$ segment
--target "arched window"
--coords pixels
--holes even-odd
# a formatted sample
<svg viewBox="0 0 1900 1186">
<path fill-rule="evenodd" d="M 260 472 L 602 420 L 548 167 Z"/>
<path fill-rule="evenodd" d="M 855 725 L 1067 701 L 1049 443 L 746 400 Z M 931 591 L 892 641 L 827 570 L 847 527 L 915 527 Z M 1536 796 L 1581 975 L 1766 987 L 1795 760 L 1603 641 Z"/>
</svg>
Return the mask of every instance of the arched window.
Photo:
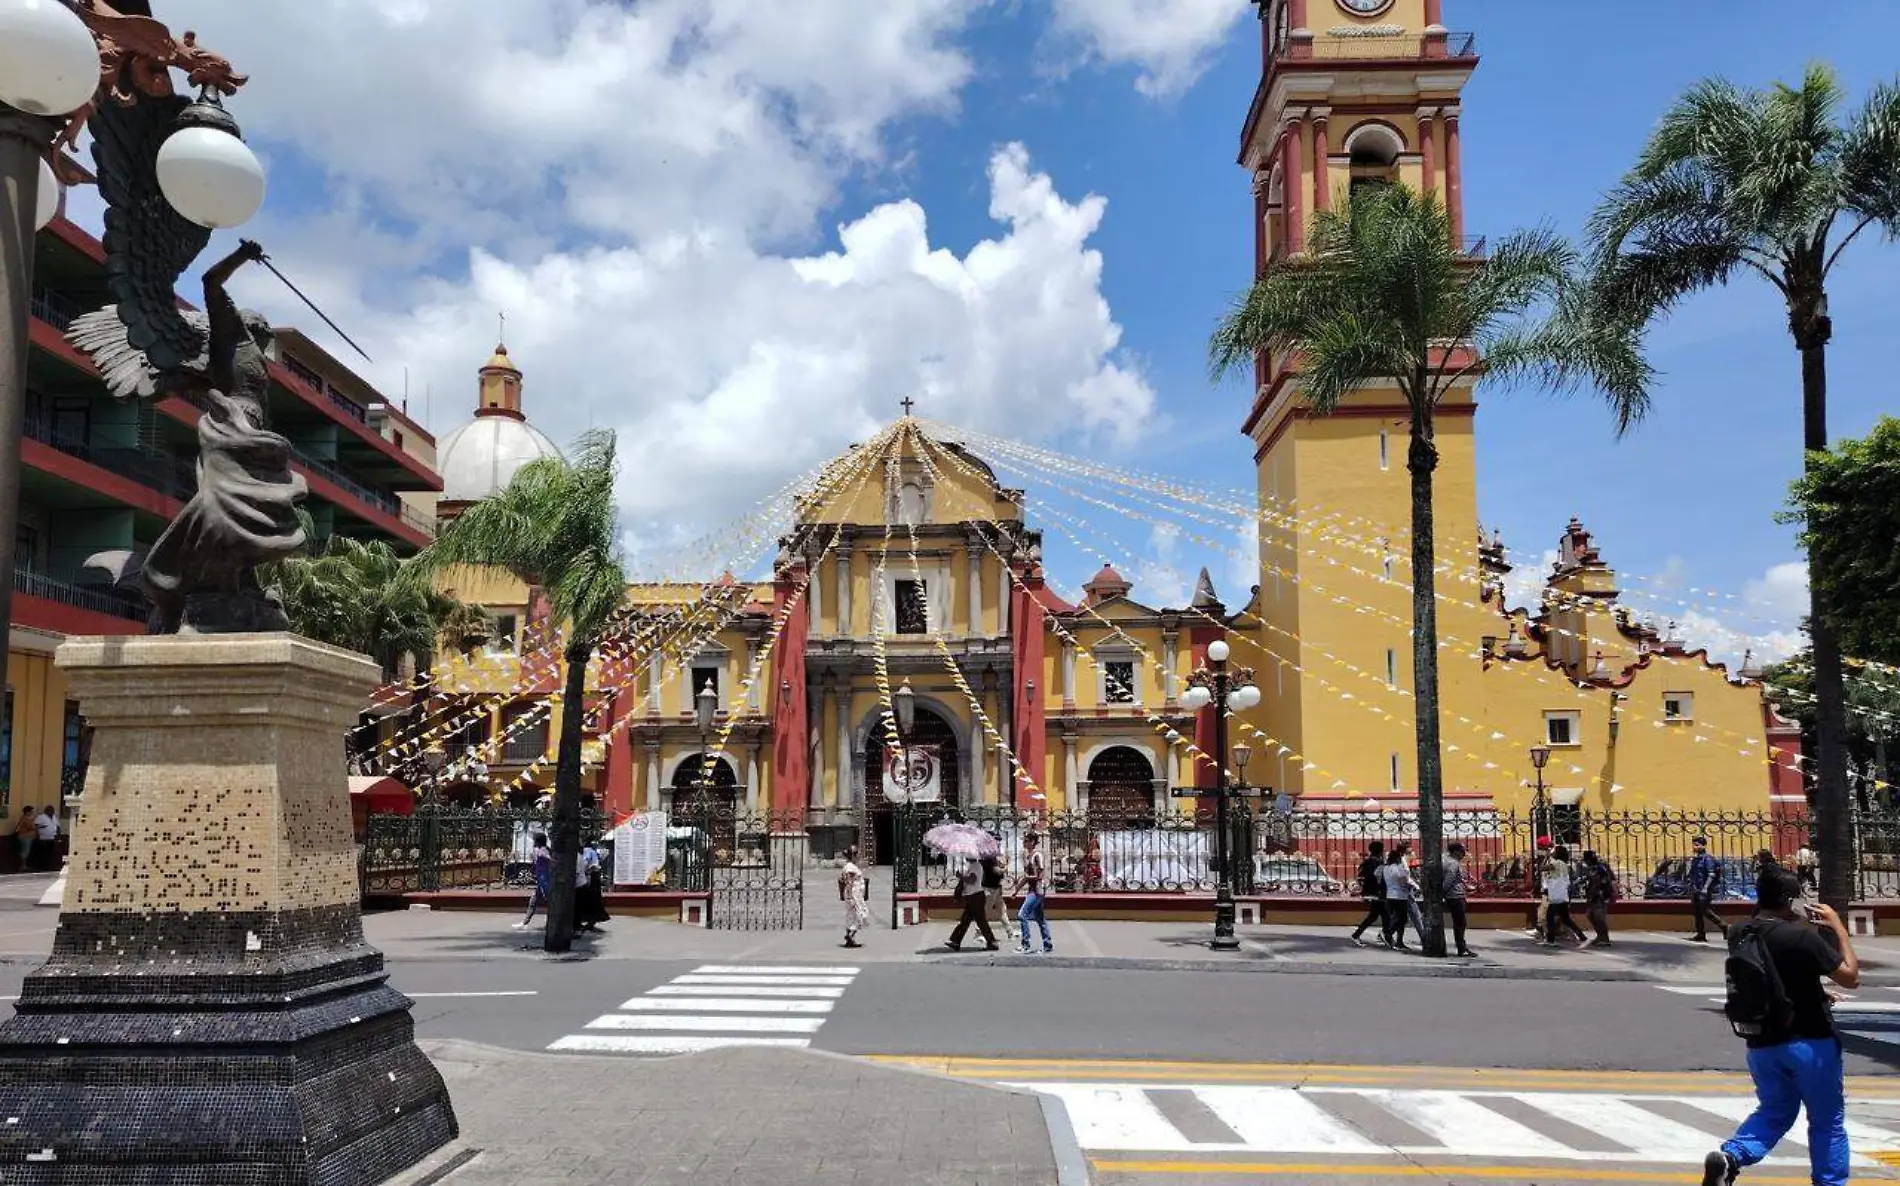
<svg viewBox="0 0 1900 1186">
<path fill-rule="evenodd" d="M 1398 180 L 1398 160 L 1404 149 L 1403 141 L 1397 132 L 1389 126 L 1381 123 L 1363 123 L 1354 128 L 1346 137 L 1345 146 L 1349 159 L 1351 192 L 1356 196 L 1368 188 L 1393 184 Z"/>
<path fill-rule="evenodd" d="M 1155 790 L 1153 766 L 1147 754 L 1130 746 L 1112 746 L 1096 755 L 1090 762 L 1087 774 L 1089 784 L 1088 811 L 1092 826 L 1115 829 L 1138 827 L 1152 823 L 1155 813 Z"/>
</svg>

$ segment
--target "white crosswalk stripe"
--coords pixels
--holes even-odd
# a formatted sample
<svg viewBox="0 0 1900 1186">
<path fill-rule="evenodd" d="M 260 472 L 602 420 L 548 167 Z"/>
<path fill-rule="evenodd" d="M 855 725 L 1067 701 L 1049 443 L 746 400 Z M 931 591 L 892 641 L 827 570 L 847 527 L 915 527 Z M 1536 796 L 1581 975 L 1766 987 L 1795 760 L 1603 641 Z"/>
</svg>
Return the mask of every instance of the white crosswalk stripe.
<svg viewBox="0 0 1900 1186">
<path fill-rule="evenodd" d="M 550 1051 L 665 1056 L 740 1045 L 807 1047 L 859 972 L 856 967 L 772 965 L 703 965 L 620 1005 L 617 1010 L 588 1022 L 585 1033 L 564 1036 L 549 1046 Z"/>
<path fill-rule="evenodd" d="M 1586 1092 L 1386 1089 L 1365 1087 L 1311 1087 L 1019 1081 L 1008 1084 L 1054 1096 L 1064 1103 L 1082 1148 L 1092 1152 L 1133 1153 L 1409 1155 L 1623 1162 L 1696 1162 L 1753 1109 L 1753 1100 L 1742 1097 L 1623 1095 Z M 1849 1132 L 1856 1164 L 1879 1164 L 1874 1158 L 1900 1151 L 1899 1125 L 1889 1118 L 1874 1124 L 1850 1107 Z M 1797 1126 L 1767 1164 L 1806 1166 L 1808 1155 Z M 1181 1130 L 1182 1103 L 1165 1098 L 1191 1095 L 1198 1140 Z M 1568 1143 L 1579 1128 L 1593 1138 L 1586 1149 Z"/>
<path fill-rule="evenodd" d="M 1834 1005 L 1835 1026 L 1845 1035 L 1888 1046 L 1900 1046 L 1900 998 L 1900 986 L 1886 985 L 1863 986 L 1856 995 L 1845 995 Z M 1726 991 L 1723 985 L 1686 985 L 1658 984 L 1658 988 L 1667 993 L 1693 998 L 1718 1008 L 1726 1003 Z"/>
</svg>

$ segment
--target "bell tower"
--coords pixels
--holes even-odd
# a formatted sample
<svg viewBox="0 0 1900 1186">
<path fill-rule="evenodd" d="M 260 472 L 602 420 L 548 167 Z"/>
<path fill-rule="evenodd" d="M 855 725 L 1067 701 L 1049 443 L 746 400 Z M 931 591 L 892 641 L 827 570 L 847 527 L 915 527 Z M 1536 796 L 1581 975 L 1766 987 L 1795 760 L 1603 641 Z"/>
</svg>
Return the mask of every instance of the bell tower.
<svg viewBox="0 0 1900 1186">
<path fill-rule="evenodd" d="M 1280 657 L 1275 678 L 1252 720 L 1297 758 L 1281 754 L 1273 785 L 1314 798 L 1416 795 L 1410 588 L 1409 411 L 1395 384 L 1369 384 L 1326 415 L 1314 414 L 1302 398 L 1298 353 L 1257 359 L 1252 405 L 1242 428 L 1254 443 L 1261 519 L 1260 640 Z M 1252 180 L 1254 274 L 1276 261 L 1298 263 L 1317 215 L 1346 207 L 1359 188 L 1399 183 L 1438 196 L 1462 250 L 1476 256 L 1483 244 L 1464 235 L 1460 94 L 1477 64 L 1475 38 L 1443 26 L 1441 0 L 1255 0 L 1261 25 L 1261 77 L 1241 131 L 1239 158 Z M 1434 413 L 1439 460 L 1434 485 L 1441 634 L 1468 639 L 1439 649 L 1442 716 L 1483 716 L 1477 641 L 1490 632 L 1479 609 L 1473 402 L 1466 386 L 1449 391 Z M 1444 766 L 1447 792 L 1482 790 L 1473 767 L 1448 757 Z"/>
</svg>

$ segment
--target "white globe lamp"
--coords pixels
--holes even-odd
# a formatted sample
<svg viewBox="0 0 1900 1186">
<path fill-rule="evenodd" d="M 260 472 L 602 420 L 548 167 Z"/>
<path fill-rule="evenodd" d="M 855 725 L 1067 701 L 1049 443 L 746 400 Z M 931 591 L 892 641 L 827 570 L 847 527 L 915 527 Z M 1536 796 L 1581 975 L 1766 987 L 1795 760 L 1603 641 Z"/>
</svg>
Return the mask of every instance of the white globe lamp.
<svg viewBox="0 0 1900 1186">
<path fill-rule="evenodd" d="M 1212 702 L 1212 693 L 1204 687 L 1196 686 L 1190 688 L 1182 695 L 1181 702 L 1188 710 L 1198 712 Z"/>
<path fill-rule="evenodd" d="M 92 99 L 100 84 L 99 50 L 91 32 L 62 0 L 0 0 L 0 102 L 35 115 L 60 116 L 73 112 Z"/>
<path fill-rule="evenodd" d="M 35 210 L 35 230 L 43 229 L 49 224 L 58 211 L 60 199 L 60 185 L 49 164 L 43 158 L 39 163 L 37 192 Z"/>
<path fill-rule="evenodd" d="M 1261 702 L 1262 694 L 1257 686 L 1248 684 L 1236 689 L 1234 695 L 1238 701 L 1236 707 L 1241 710 L 1250 709 L 1257 706 Z"/>
<path fill-rule="evenodd" d="M 1208 645 L 1207 652 L 1208 659 L 1214 662 L 1224 662 L 1228 659 L 1230 652 L 1229 645 L 1223 640 L 1215 640 Z"/>
<path fill-rule="evenodd" d="M 165 140 L 156 157 L 156 172 L 162 193 L 175 210 L 189 221 L 213 229 L 233 228 L 250 220 L 261 207 L 265 192 L 265 175 L 259 160 L 238 136 L 237 126 L 209 91 L 179 115 L 178 128 Z"/>
</svg>

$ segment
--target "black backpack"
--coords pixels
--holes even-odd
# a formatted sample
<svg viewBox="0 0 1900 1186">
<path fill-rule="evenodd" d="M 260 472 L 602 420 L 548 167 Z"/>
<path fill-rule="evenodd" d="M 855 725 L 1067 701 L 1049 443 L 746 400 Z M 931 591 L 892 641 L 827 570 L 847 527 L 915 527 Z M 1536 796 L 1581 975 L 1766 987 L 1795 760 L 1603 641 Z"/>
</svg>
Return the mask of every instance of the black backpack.
<svg viewBox="0 0 1900 1186">
<path fill-rule="evenodd" d="M 1361 864 L 1359 871 L 1359 880 L 1362 897 L 1375 898 L 1384 896 L 1384 885 L 1381 870 L 1381 862 L 1376 858 L 1368 856 Z"/>
<path fill-rule="evenodd" d="M 1793 1005 L 1765 941 L 1771 921 L 1756 919 L 1732 927 L 1728 938 L 1729 954 L 1725 962 L 1726 1002 L 1724 1011 L 1736 1035 L 1751 1040 L 1766 1040 L 1771 1044 L 1791 1034 L 1794 1017 Z"/>
</svg>

